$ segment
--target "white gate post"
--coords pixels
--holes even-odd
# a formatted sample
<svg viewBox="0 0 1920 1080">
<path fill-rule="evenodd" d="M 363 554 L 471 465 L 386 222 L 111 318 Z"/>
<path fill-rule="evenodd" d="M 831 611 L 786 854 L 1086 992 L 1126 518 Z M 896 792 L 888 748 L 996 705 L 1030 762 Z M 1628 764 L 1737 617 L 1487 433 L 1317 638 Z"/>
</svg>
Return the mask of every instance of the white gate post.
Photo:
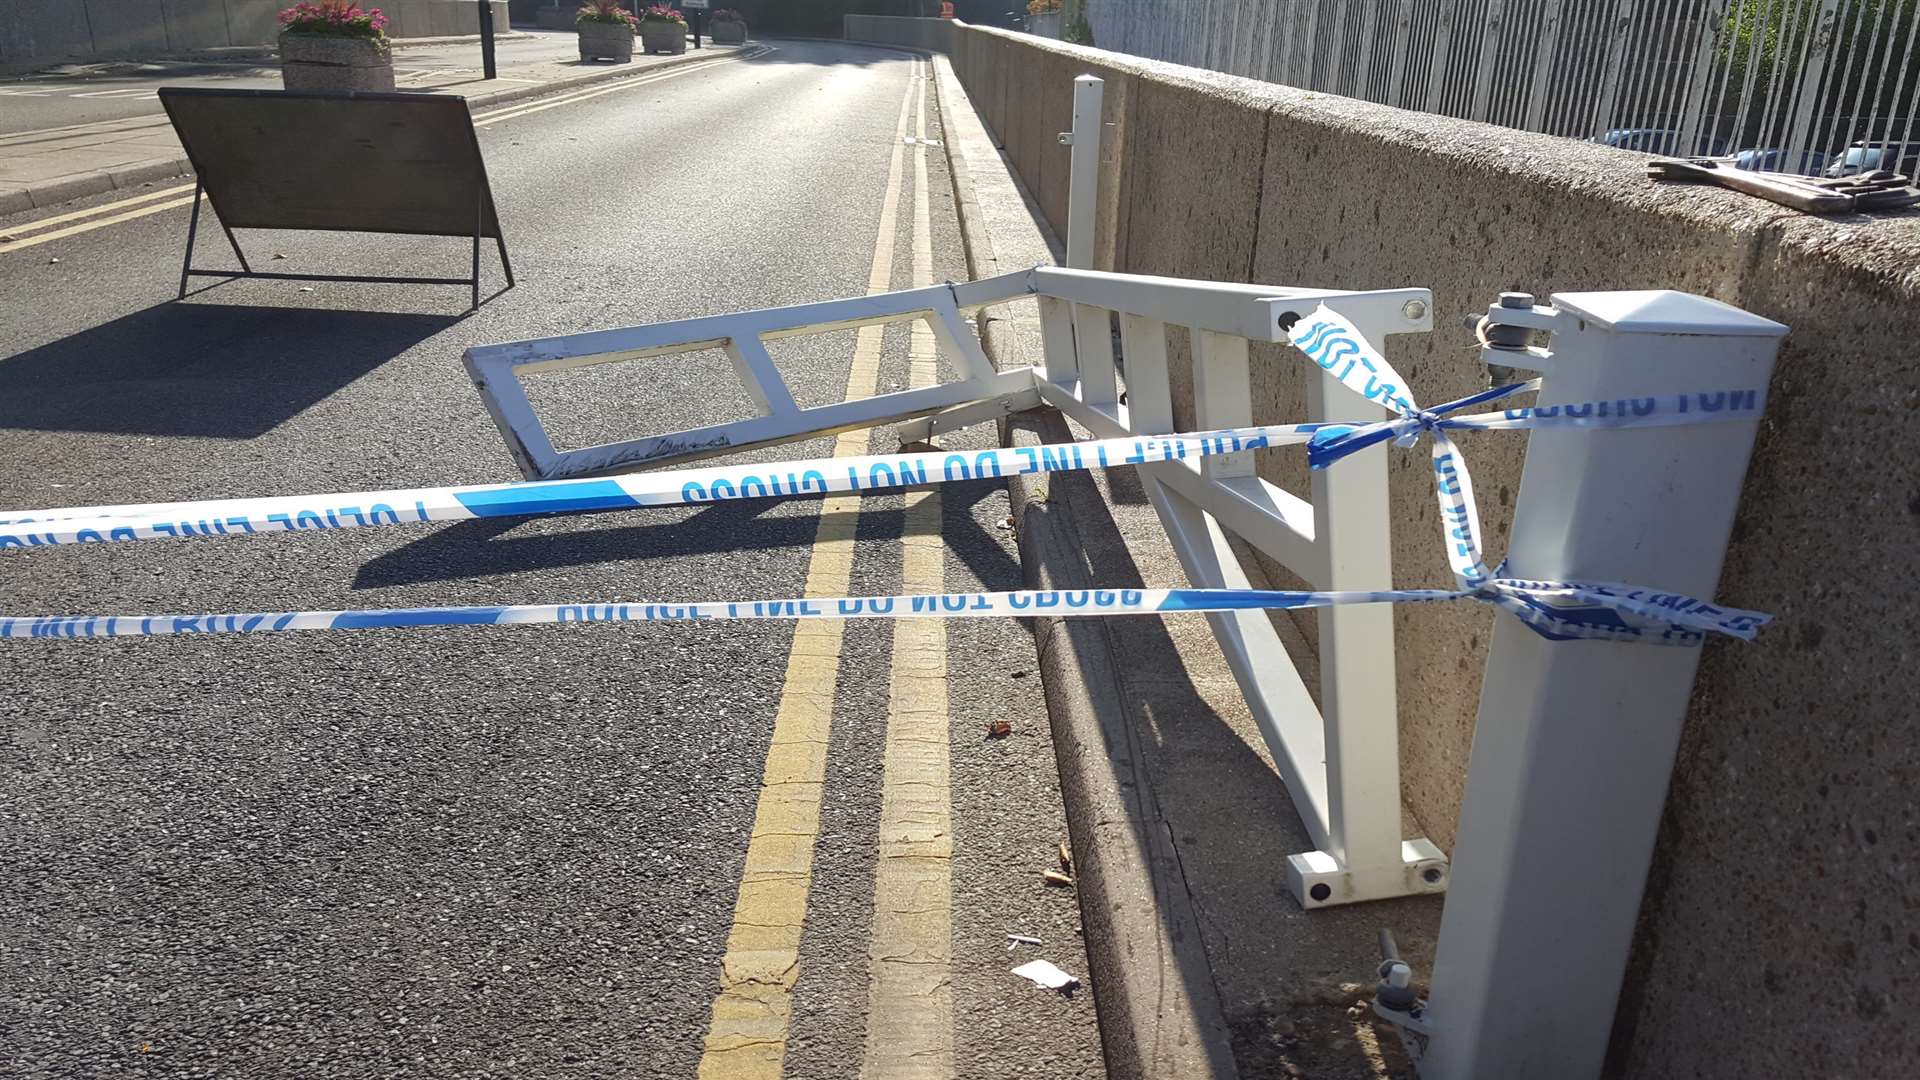
<svg viewBox="0 0 1920 1080">
<path fill-rule="evenodd" d="M 1083 74 L 1074 80 L 1072 131 L 1061 134 L 1060 141 L 1071 147 L 1068 215 L 1065 266 L 1077 269 L 1093 269 L 1094 241 L 1102 132 L 1103 79 Z"/>
<path fill-rule="evenodd" d="M 1425 1080 L 1584 1080 L 1600 1073 L 1700 650 L 1605 641 L 1549 642 L 1504 612 L 1496 616 L 1426 1017 L 1431 1032 L 1420 1071 Z M 1627 583 L 1713 597 L 1759 418 L 1750 422 L 1635 429 L 1542 429 L 1531 432 L 1509 553 L 1513 577 Z M 1674 292 L 1558 294 L 1552 309 L 1527 312 L 1556 326 L 1540 404 L 1689 394 L 1694 407 L 1712 407 L 1726 392 L 1767 387 L 1783 326 L 1715 301 Z"/>
</svg>

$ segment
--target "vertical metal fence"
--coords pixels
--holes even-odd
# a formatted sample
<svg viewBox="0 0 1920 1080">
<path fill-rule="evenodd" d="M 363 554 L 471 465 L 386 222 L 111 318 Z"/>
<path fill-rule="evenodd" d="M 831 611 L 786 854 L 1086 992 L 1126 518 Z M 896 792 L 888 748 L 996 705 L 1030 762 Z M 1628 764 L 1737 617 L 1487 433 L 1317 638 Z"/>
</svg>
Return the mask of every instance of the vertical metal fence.
<svg viewBox="0 0 1920 1080">
<path fill-rule="evenodd" d="M 1408 108 L 1675 156 L 1736 156 L 1744 168 L 1836 175 L 1887 168 L 1913 175 L 1920 134 L 1920 63 L 1914 62 L 1920 0 L 1086 0 L 1095 43 L 1103 48 Z"/>
</svg>

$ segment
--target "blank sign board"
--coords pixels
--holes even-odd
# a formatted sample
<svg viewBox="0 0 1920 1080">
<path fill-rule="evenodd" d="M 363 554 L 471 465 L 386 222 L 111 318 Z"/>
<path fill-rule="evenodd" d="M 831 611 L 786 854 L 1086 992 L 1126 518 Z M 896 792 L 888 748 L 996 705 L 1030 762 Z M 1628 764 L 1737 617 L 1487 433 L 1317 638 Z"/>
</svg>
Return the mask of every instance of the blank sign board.
<svg viewBox="0 0 1920 1080">
<path fill-rule="evenodd" d="M 495 238 L 506 263 L 504 240 L 466 100 L 443 95 L 371 93 L 322 94 L 278 91 L 164 88 L 158 93 L 219 221 L 227 230 L 249 228 L 343 231 L 473 237 L 475 247 L 474 285 L 477 297 L 479 238 Z M 470 279 L 340 277 L 329 279 L 468 284 Z M 271 276 L 246 270 L 234 276 Z M 188 268 L 187 274 L 213 274 Z"/>
</svg>

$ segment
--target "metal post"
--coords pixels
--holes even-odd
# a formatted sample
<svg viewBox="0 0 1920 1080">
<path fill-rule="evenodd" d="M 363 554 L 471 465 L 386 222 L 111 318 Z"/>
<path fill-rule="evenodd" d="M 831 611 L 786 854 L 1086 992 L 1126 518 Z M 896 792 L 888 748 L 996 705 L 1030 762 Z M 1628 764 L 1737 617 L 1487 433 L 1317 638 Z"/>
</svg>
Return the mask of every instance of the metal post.
<svg viewBox="0 0 1920 1080">
<path fill-rule="evenodd" d="M 1446 889 L 1446 856 L 1427 839 L 1403 840 L 1402 832 L 1393 613 L 1381 604 L 1322 609 L 1318 614 L 1320 678 L 1329 814 L 1326 848 L 1288 858 L 1288 887 L 1303 908 Z M 1312 473 L 1311 497 L 1316 537 L 1328 540 L 1327 573 L 1313 587 L 1332 590 L 1371 590 L 1392 588 L 1387 446 L 1382 444 L 1340 463 L 1353 468 Z M 1330 373 L 1309 375 L 1309 417 L 1316 421 L 1379 421 L 1386 411 L 1348 390 Z"/>
<path fill-rule="evenodd" d="M 1481 50 L 1474 72 L 1474 85 L 1472 101 L 1468 115 L 1473 120 L 1488 121 L 1494 85 L 1498 75 L 1498 51 L 1505 34 L 1506 0 L 1488 0 L 1480 30 Z"/>
<path fill-rule="evenodd" d="M 1083 75 L 1075 78 L 1072 131 L 1061 139 L 1071 146 L 1068 220 L 1065 266 L 1078 269 L 1093 269 L 1100 154 L 1103 81 L 1095 76 Z"/>
<path fill-rule="evenodd" d="M 475 311 L 479 306 L 480 268 L 480 251 L 488 202 L 488 189 L 482 184 L 477 193 L 476 225 L 472 239 L 471 262 L 471 304 Z"/>
<path fill-rule="evenodd" d="M 1586 1080 L 1600 1074 L 1700 649 L 1602 641 L 1550 642 L 1505 613 L 1496 614 L 1427 1013 L 1432 1030 L 1421 1067 L 1422 1080 Z M 1646 429 L 1546 429 L 1531 433 L 1508 553 L 1514 577 L 1635 584 L 1713 597 L 1759 420 Z M 1527 314 L 1552 319 L 1552 355 L 1535 364 L 1546 376 L 1539 404 L 1686 394 L 1701 407 L 1714 408 L 1732 391 L 1767 387 L 1783 326 L 1713 300 L 1675 292 L 1566 293 Z"/>
<path fill-rule="evenodd" d="M 196 182 L 184 257 L 177 299 L 184 299 L 191 271 L 191 265 L 201 203 L 203 183 L 196 174 Z"/>
<path fill-rule="evenodd" d="M 1451 35 L 1460 0 L 1437 0 L 1440 5 L 1438 19 L 1434 31 L 1432 52 L 1425 95 L 1421 107 L 1422 111 L 1446 113 L 1445 94 L 1451 50 Z"/>
<path fill-rule="evenodd" d="M 702 49 L 701 34 L 701 24 L 702 12 L 698 9 L 689 9 L 692 16 L 692 29 L 693 47 L 697 50 Z"/>
<path fill-rule="evenodd" d="M 1549 77 L 1559 40 L 1563 0 L 1547 0 L 1540 34 L 1535 45 L 1534 67 L 1528 85 L 1527 112 L 1522 124 L 1527 130 L 1544 131 L 1548 104 L 1552 89 Z"/>
<path fill-rule="evenodd" d="M 232 250 L 241 266 L 243 273 L 251 273 L 251 268 L 242 251 L 233 232 L 232 228 L 222 221 L 220 223 Z"/>
<path fill-rule="evenodd" d="M 1796 105 L 1784 144 L 1789 162 L 1797 161 L 1809 147 L 1809 137 L 1816 119 L 1819 91 L 1832 58 L 1835 32 L 1839 21 L 1838 0 L 1822 0 L 1817 20 L 1811 26 L 1802 52 L 1801 79 L 1795 99 Z"/>
<path fill-rule="evenodd" d="M 1727 9 L 1731 0 L 1709 0 L 1696 39 L 1696 46 L 1690 69 L 1690 82 L 1687 89 L 1678 135 L 1680 142 L 1676 154 L 1717 154 L 1715 134 L 1709 130 L 1703 137 L 1701 128 L 1706 99 L 1711 86 L 1713 58 L 1723 45 L 1730 51 L 1733 43 L 1728 35 Z M 1730 152 L 1739 148 L 1730 142 L 1725 149 Z M 1742 12 L 1736 10 L 1734 17 L 1736 24 Z"/>
<path fill-rule="evenodd" d="M 490 80 L 497 77 L 495 52 L 494 24 L 491 0 L 478 0 L 479 27 L 480 31 L 484 78 Z"/>
<path fill-rule="evenodd" d="M 1398 10 L 1395 18 L 1394 37 L 1390 52 L 1391 59 L 1385 103 L 1397 107 L 1404 106 L 1406 99 L 1403 84 L 1409 33 L 1412 21 L 1413 0 L 1398 0 Z"/>
</svg>

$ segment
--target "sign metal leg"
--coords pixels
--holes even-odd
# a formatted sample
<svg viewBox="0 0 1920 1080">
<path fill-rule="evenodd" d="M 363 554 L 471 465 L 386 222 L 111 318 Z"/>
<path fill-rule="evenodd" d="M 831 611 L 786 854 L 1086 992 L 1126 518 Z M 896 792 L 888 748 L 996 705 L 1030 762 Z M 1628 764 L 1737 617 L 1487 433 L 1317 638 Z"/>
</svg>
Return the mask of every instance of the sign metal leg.
<svg viewBox="0 0 1920 1080">
<path fill-rule="evenodd" d="M 184 299 L 191 272 L 191 266 L 201 202 L 202 181 L 196 175 L 196 183 L 184 256 L 177 299 Z"/>
</svg>

